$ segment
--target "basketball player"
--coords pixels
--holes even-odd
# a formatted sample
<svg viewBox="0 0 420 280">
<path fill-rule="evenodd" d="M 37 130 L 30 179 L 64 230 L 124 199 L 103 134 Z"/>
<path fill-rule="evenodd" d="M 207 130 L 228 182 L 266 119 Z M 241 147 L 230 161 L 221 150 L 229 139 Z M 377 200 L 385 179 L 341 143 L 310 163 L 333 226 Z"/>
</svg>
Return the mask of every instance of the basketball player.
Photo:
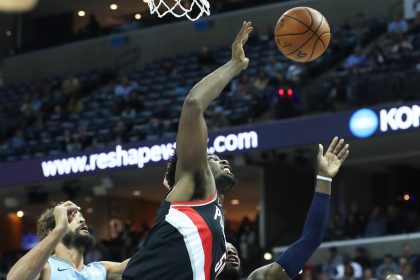
<svg viewBox="0 0 420 280">
<path fill-rule="evenodd" d="M 80 208 L 71 201 L 67 201 L 58 205 L 54 208 L 47 209 L 41 216 L 37 223 L 37 234 L 41 241 L 15 264 L 11 269 L 7 276 L 7 280 L 32 280 L 36 279 L 43 280 L 106 280 L 121 279 L 121 276 L 129 260 L 120 263 L 110 262 L 104 261 L 91 263 L 87 265 L 83 264 L 83 255 L 85 248 L 92 246 L 95 241 L 93 236 L 89 233 L 87 225 L 80 211 Z"/>
<path fill-rule="evenodd" d="M 232 45 L 232 57 L 230 61 L 210 74 L 199 82 L 190 92 L 187 96 L 182 109 L 176 142 L 176 152 L 169 163 L 164 184 L 171 189 L 160 207 L 156 223 L 145 240 L 143 246 L 131 259 L 123 275 L 123 279 L 130 280 L 213 280 L 223 269 L 226 258 L 226 243 L 224 233 L 224 216 L 218 195 L 223 195 L 235 184 L 236 180 L 227 161 L 221 160 L 216 156 L 207 154 L 207 145 L 208 133 L 204 117 L 204 113 L 211 101 L 218 97 L 226 85 L 248 65 L 249 60 L 245 56 L 243 48 L 252 29 L 250 22 L 244 22 L 241 29 Z"/>
<path fill-rule="evenodd" d="M 257 269 L 248 276 L 248 280 L 283 280 L 292 279 L 300 272 L 307 261 L 322 242 L 324 232 L 328 221 L 328 217 L 331 189 L 331 181 L 337 173 L 340 167 L 347 157 L 349 153 L 349 144 L 344 145 L 344 139 L 339 140 L 335 137 L 324 156 L 322 145 L 319 145 L 319 149 L 317 157 L 318 169 L 318 174 L 315 189 L 315 193 L 306 219 L 305 224 L 301 238 L 293 244 L 273 263 Z M 224 270 L 216 280 L 241 280 L 240 260 L 236 249 L 232 244 L 228 243 L 227 250 L 228 248 L 227 262 Z"/>
</svg>

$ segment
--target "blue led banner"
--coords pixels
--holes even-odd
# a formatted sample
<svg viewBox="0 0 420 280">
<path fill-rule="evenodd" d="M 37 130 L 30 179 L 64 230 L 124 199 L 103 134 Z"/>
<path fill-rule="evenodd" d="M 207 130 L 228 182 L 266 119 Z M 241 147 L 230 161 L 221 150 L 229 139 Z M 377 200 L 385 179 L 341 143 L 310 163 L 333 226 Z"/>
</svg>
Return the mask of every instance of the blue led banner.
<svg viewBox="0 0 420 280">
<path fill-rule="evenodd" d="M 256 150 L 279 149 L 329 141 L 333 136 L 339 136 L 347 139 L 356 138 L 364 138 L 409 130 L 418 129 L 420 120 L 420 101 L 396 106 L 386 106 L 374 108 L 364 108 L 352 111 L 306 117 L 238 127 L 211 133 L 209 137 L 209 152 L 223 155 L 245 153 Z M 47 179 L 73 175 L 86 175 L 98 172 L 103 172 L 125 168 L 142 168 L 167 161 L 175 147 L 175 138 L 168 138 L 158 140 L 142 142 L 123 146 L 119 145 L 102 150 L 73 154 L 64 154 L 59 156 L 9 163 L 0 164 L 0 186 L 41 182 Z"/>
</svg>

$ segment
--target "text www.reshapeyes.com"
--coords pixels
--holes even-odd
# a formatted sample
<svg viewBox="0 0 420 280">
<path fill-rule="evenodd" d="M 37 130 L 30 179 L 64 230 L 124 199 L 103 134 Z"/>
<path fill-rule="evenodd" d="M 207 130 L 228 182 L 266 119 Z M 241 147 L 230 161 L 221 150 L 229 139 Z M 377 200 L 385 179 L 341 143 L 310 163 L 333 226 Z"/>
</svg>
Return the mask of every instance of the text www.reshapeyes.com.
<svg viewBox="0 0 420 280">
<path fill-rule="evenodd" d="M 44 177 L 50 177 L 88 172 L 92 172 L 96 170 L 102 170 L 128 166 L 135 166 L 142 168 L 149 163 L 153 162 L 156 163 L 163 160 L 168 160 L 172 154 L 175 147 L 175 143 L 168 143 L 164 144 L 149 146 L 145 146 L 137 148 L 124 149 L 118 144 L 115 149 L 108 152 L 98 153 L 87 155 L 42 161 L 42 169 Z M 254 131 L 251 131 L 234 134 L 222 135 L 215 137 L 213 142 L 208 149 L 209 153 L 218 153 L 231 152 L 239 150 L 244 150 L 253 149 L 258 147 L 258 134 Z"/>
</svg>

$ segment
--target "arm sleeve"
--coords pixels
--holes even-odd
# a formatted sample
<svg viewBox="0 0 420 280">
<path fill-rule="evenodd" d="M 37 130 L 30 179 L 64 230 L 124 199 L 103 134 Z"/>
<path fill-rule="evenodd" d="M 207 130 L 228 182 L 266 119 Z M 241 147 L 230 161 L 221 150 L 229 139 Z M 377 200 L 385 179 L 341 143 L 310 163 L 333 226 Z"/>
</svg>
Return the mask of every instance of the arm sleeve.
<svg viewBox="0 0 420 280">
<path fill-rule="evenodd" d="M 305 264 L 322 242 L 327 223 L 330 203 L 330 195 L 317 192 L 315 192 L 309 212 L 306 219 L 305 224 L 301 238 L 294 243 L 283 253 L 279 257 L 276 262 L 281 265 L 290 278 L 293 279 L 301 270 Z"/>
</svg>

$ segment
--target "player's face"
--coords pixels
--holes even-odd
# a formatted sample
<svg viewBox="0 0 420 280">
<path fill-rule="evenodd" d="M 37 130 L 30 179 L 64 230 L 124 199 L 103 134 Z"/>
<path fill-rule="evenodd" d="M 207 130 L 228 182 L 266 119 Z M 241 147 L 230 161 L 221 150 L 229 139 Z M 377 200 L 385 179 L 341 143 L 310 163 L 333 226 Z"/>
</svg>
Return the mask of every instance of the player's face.
<svg viewBox="0 0 420 280">
<path fill-rule="evenodd" d="M 237 280 L 241 279 L 240 259 L 239 259 L 237 250 L 236 249 L 231 243 L 227 243 L 227 257 L 225 266 L 223 270 L 219 276 L 216 278 L 219 280 Z"/>
<path fill-rule="evenodd" d="M 69 225 L 70 230 L 63 238 L 63 243 L 68 247 L 85 248 L 94 245 L 95 241 L 94 237 L 90 233 L 85 220 L 81 212 L 75 211 L 71 217 L 72 219 Z"/>
<path fill-rule="evenodd" d="M 72 216 L 72 218 L 71 222 L 69 226 L 70 230 L 76 233 L 78 233 L 82 235 L 90 235 L 90 233 L 88 227 L 84 218 L 81 212 L 79 211 L 75 211 Z"/>
<path fill-rule="evenodd" d="M 221 160 L 218 156 L 210 154 L 208 156 L 209 165 L 214 177 L 216 184 L 217 189 L 225 194 L 237 181 L 232 171 L 232 169 L 228 161 L 226 160 Z"/>
<path fill-rule="evenodd" d="M 227 243 L 227 257 L 226 266 L 224 267 L 228 267 L 230 269 L 240 270 L 240 261 L 237 250 L 236 249 L 231 243 Z"/>
</svg>

